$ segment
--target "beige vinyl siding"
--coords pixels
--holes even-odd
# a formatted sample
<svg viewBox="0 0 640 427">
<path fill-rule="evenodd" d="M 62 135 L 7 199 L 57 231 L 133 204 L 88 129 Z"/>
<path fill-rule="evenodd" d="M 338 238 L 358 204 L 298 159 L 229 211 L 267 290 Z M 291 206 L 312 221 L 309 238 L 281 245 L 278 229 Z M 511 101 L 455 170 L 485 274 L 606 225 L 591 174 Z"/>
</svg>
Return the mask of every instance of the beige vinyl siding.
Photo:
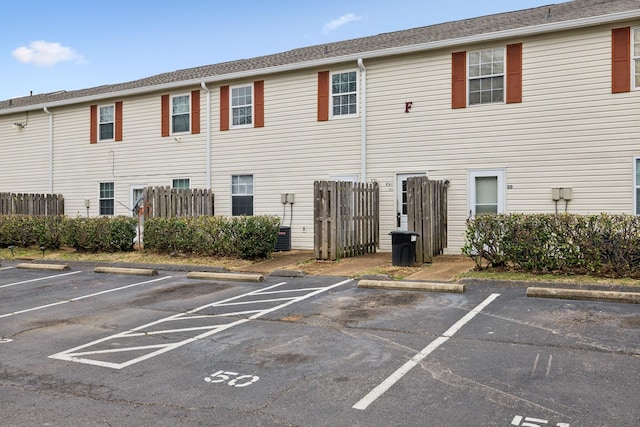
<svg viewBox="0 0 640 427">
<path fill-rule="evenodd" d="M 230 129 L 219 133 L 219 88 L 212 89 L 212 115 L 214 148 L 212 154 L 212 185 L 215 195 L 216 214 L 231 215 L 231 174 L 252 174 L 254 178 L 254 215 L 277 215 L 282 217 L 283 206 L 280 202 L 280 193 L 295 193 L 292 222 L 292 247 L 311 249 L 313 245 L 313 181 L 329 179 L 333 175 L 360 174 L 360 117 L 317 122 L 317 70 L 306 70 L 302 72 L 264 76 L 265 101 L 264 112 L 265 126 L 261 128 Z M 284 225 L 290 225 L 291 206 L 287 205 Z M 229 85 L 247 83 L 238 80 Z M 341 66 L 336 68 L 341 70 L 349 67 Z"/>
<path fill-rule="evenodd" d="M 43 112 L 30 112 L 27 119 L 25 113 L 0 117 L 0 156 L 2 163 L 0 170 L 0 192 L 29 193 L 49 193 L 49 116 Z M 29 122 L 24 129 L 14 129 L 13 122 Z"/>
<path fill-rule="evenodd" d="M 52 110 L 55 118 L 56 164 L 54 175 L 56 187 L 65 197 L 65 210 L 68 215 L 85 214 L 84 199 L 91 199 L 90 215 L 98 215 L 99 182 L 115 182 L 115 215 L 130 215 L 130 189 L 132 185 L 171 186 L 173 178 L 190 178 L 192 188 L 206 188 L 206 155 L 205 134 L 180 134 L 181 142 L 176 142 L 173 136 L 160 137 L 160 93 L 123 99 L 123 141 L 111 141 L 89 144 L 89 105 L 85 104 Z"/>
<path fill-rule="evenodd" d="M 567 209 L 573 213 L 632 213 L 632 158 L 640 153 L 640 111 L 639 92 L 611 95 L 611 26 L 519 40 L 506 40 L 504 44 L 523 41 L 523 103 L 480 105 L 458 110 L 450 109 L 450 51 L 436 52 L 388 61 L 370 61 L 368 69 L 369 177 L 382 183 L 381 212 L 381 237 L 395 227 L 395 173 L 425 171 L 432 179 L 449 179 L 449 252 L 457 252 L 464 242 L 465 221 L 468 216 L 468 171 L 476 169 L 505 169 L 506 212 L 555 212 L 555 205 L 551 198 L 551 187 L 573 187 L 573 198 Z M 403 108 L 405 100 L 414 102 L 408 115 Z M 501 45 L 466 46 L 466 51 Z M 557 207 L 564 211 L 564 201 Z"/>
</svg>

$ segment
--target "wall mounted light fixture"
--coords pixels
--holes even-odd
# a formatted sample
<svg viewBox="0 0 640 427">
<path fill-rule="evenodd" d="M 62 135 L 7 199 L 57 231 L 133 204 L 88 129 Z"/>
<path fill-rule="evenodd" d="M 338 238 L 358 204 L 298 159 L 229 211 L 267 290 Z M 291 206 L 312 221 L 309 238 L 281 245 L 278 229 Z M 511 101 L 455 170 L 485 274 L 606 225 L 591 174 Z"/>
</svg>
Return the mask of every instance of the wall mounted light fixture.
<svg viewBox="0 0 640 427">
<path fill-rule="evenodd" d="M 21 130 L 25 128 L 27 125 L 27 123 L 25 122 L 14 122 L 12 126 L 17 129 Z"/>
</svg>

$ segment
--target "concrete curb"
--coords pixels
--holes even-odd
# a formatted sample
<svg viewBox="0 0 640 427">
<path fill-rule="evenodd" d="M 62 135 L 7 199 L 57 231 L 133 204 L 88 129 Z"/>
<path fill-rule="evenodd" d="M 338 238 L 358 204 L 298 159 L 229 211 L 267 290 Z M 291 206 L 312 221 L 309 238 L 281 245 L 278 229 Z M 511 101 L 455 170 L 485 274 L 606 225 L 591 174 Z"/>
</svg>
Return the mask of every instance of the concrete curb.
<svg viewBox="0 0 640 427">
<path fill-rule="evenodd" d="M 280 277 L 285 277 L 300 278 L 308 276 L 302 271 L 297 270 L 293 270 L 279 269 L 280 270 L 275 270 L 270 273 L 269 276 Z"/>
<path fill-rule="evenodd" d="M 68 264 L 39 264 L 25 263 L 21 263 L 16 266 L 16 268 L 21 269 L 43 270 L 58 271 L 67 271 L 71 269 Z"/>
<path fill-rule="evenodd" d="M 592 290 L 585 290 L 558 288 L 527 287 L 526 297 L 551 298 L 561 299 L 584 300 L 607 302 L 632 303 L 640 304 L 640 293 Z"/>
<path fill-rule="evenodd" d="M 147 276 L 158 276 L 158 271 L 154 269 L 125 268 L 111 267 L 97 267 L 94 269 L 94 273 L 98 273 L 119 274 L 124 275 Z"/>
<path fill-rule="evenodd" d="M 384 289 L 397 290 L 415 290 L 433 292 L 464 293 L 465 291 L 465 285 L 454 283 L 421 282 L 397 281 L 365 280 L 360 280 L 357 287 L 362 288 Z"/>
<path fill-rule="evenodd" d="M 227 273 L 205 272 L 190 272 L 186 275 L 188 279 L 213 280 L 239 281 L 252 282 L 264 282 L 264 276 L 259 274 L 237 273 Z"/>
</svg>

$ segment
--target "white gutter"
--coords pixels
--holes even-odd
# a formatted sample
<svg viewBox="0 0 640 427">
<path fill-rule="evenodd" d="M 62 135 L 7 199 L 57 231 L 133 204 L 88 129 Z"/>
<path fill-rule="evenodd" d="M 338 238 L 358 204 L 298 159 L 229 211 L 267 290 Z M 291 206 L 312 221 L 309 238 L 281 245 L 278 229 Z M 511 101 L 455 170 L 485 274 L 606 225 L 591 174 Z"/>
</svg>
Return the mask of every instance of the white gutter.
<svg viewBox="0 0 640 427">
<path fill-rule="evenodd" d="M 441 49 L 508 38 L 514 38 L 574 29 L 636 19 L 640 19 L 640 9 L 567 21 L 549 23 L 526 27 L 457 38 L 377 50 L 367 52 L 295 63 L 212 76 L 203 81 L 210 83 L 252 77 L 257 75 L 270 74 L 324 66 L 339 63 L 375 58 Z M 140 94 L 156 91 L 180 88 L 187 86 L 200 85 L 204 79 L 199 78 L 136 88 L 93 95 L 21 107 L 0 110 L 0 115 L 12 114 L 18 112 L 36 110 L 46 105 L 50 107 L 75 104 L 79 103 Z"/>
<path fill-rule="evenodd" d="M 367 85 L 366 70 L 362 58 L 358 58 L 357 62 L 360 70 L 361 80 L 361 180 L 362 184 L 367 182 L 367 123 L 366 119 L 367 105 Z"/>
<path fill-rule="evenodd" d="M 42 108 L 49 116 L 49 194 L 53 194 L 53 113 L 50 112 L 46 106 Z"/>
<path fill-rule="evenodd" d="M 209 190 L 211 189 L 211 128 L 210 124 L 211 116 L 211 91 L 207 87 L 204 81 L 201 84 L 202 89 L 207 92 L 206 107 L 206 173 L 206 189 Z"/>
</svg>

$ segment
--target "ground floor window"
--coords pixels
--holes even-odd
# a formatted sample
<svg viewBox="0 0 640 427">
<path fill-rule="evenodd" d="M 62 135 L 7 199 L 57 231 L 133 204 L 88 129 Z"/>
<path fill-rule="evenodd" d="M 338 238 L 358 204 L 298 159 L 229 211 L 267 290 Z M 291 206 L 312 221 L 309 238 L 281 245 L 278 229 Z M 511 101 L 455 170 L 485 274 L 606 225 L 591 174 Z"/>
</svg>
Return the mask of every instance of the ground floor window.
<svg viewBox="0 0 640 427">
<path fill-rule="evenodd" d="M 505 209 L 504 186 L 504 170 L 477 170 L 469 172 L 469 217 L 482 214 L 493 214 L 504 213 Z"/>
<path fill-rule="evenodd" d="M 100 184 L 99 209 L 99 215 L 114 215 L 114 205 L 115 199 L 114 182 L 105 182 Z"/>
<path fill-rule="evenodd" d="M 640 215 L 640 157 L 636 157 L 634 160 L 634 166 L 633 170 L 634 174 L 634 211 L 635 215 Z"/>
<path fill-rule="evenodd" d="M 172 182 L 172 188 L 179 189 L 189 189 L 190 187 L 190 179 L 188 178 L 181 178 L 179 179 L 173 179 Z"/>
<path fill-rule="evenodd" d="M 232 175 L 232 215 L 235 216 L 245 215 L 249 216 L 253 215 L 253 175 Z"/>
</svg>

